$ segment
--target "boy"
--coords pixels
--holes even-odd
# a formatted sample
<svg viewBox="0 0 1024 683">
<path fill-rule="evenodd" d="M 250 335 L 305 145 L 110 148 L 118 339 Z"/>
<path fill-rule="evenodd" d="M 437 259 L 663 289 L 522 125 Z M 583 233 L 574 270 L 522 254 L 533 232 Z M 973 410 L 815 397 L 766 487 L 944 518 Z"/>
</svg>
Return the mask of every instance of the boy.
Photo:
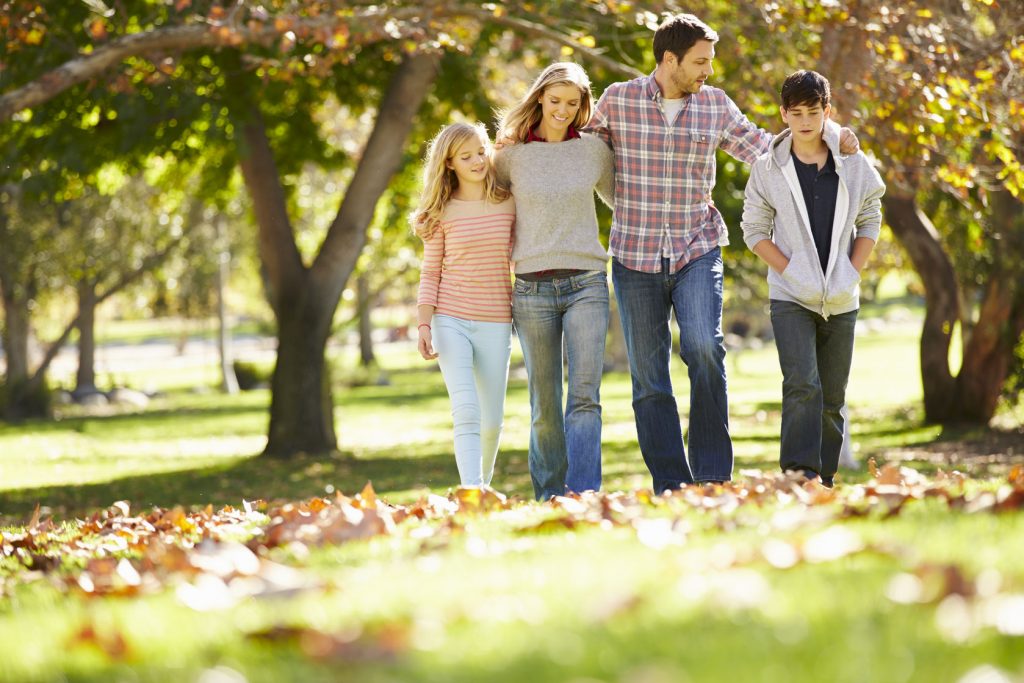
<svg viewBox="0 0 1024 683">
<path fill-rule="evenodd" d="M 788 127 L 752 167 L 745 193 L 742 226 L 745 244 L 767 264 L 771 316 L 783 377 L 783 388 L 780 465 L 783 471 L 793 471 L 832 487 L 843 441 L 845 392 L 851 365 L 855 324 L 859 307 L 859 276 L 878 237 L 881 221 L 880 205 L 886 187 L 863 153 L 842 157 L 834 127 L 824 127 L 830 116 L 830 85 L 824 77 L 814 71 L 797 71 L 786 78 L 782 88 L 781 117 Z"/>
</svg>

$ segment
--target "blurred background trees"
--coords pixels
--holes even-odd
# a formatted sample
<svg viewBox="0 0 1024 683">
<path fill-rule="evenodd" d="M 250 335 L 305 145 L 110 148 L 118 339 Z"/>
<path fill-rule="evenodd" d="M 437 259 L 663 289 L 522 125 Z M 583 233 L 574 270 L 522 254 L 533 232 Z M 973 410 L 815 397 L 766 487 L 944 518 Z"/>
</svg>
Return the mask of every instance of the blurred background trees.
<svg viewBox="0 0 1024 683">
<path fill-rule="evenodd" d="M 4 299 L 5 410 L 9 416 L 32 414 L 30 395 L 44 385 L 45 367 L 30 369 L 27 350 L 32 310 L 75 291 L 74 324 L 52 334 L 62 344 L 78 328 L 79 347 L 87 352 L 94 302 L 134 272 L 149 272 L 155 287 L 174 281 L 178 313 L 214 313 L 227 259 L 237 253 L 236 276 L 258 282 L 277 341 L 267 452 L 280 455 L 330 450 L 337 444 L 326 345 L 337 332 L 360 329 L 363 363 L 374 362 L 370 318 L 374 306 L 411 300 L 419 247 L 404 223 L 418 188 L 418 161 L 435 130 L 453 118 L 494 121 L 494 110 L 518 98 L 537 71 L 553 59 L 579 60 L 589 71 L 598 95 L 609 83 L 653 70 L 650 40 L 663 12 L 694 11 L 688 4 L 602 0 L 515 2 L 217 2 L 181 0 L 0 1 L 0 121 L 0 288 Z M 832 80 L 837 120 L 854 129 L 888 181 L 885 216 L 899 247 L 884 243 L 864 288 L 869 297 L 884 269 L 909 272 L 926 299 L 921 348 L 925 418 L 933 422 L 988 421 L 1002 396 L 1020 386 L 1024 324 L 1021 128 L 1024 16 L 1008 3 L 982 0 L 842 1 L 831 3 L 790 0 L 768 3 L 704 2 L 697 13 L 721 33 L 714 80 L 762 127 L 778 130 L 777 91 L 784 76 L 797 68 L 816 68 Z M 763 268 L 743 247 L 738 231 L 747 167 L 722 155 L 714 199 L 731 229 L 727 313 L 752 319 L 764 308 Z M 79 385 L 96 384 L 83 359 Z"/>
</svg>

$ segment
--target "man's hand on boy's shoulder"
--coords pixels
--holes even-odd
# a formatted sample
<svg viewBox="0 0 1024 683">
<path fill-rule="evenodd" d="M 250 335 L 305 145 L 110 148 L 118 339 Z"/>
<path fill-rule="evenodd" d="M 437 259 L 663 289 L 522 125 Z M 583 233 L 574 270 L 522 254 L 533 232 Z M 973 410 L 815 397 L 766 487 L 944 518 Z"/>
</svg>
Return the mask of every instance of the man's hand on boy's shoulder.
<svg viewBox="0 0 1024 683">
<path fill-rule="evenodd" d="M 849 127 L 842 127 L 840 131 L 840 150 L 841 154 L 846 155 L 856 154 L 860 150 L 859 141 L 855 133 Z"/>
</svg>

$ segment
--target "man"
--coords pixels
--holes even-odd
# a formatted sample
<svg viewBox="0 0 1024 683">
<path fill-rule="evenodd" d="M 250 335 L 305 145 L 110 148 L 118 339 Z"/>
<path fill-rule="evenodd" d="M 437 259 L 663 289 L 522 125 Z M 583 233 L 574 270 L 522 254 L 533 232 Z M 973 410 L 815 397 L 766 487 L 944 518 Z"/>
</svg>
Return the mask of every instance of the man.
<svg viewBox="0 0 1024 683">
<path fill-rule="evenodd" d="M 712 74 L 717 33 L 693 15 L 684 14 L 668 18 L 654 33 L 654 54 L 657 66 L 653 74 L 610 86 L 601 97 L 587 130 L 601 137 L 614 149 L 616 180 L 614 218 L 611 233 L 612 276 L 624 331 L 632 378 L 634 411 L 640 448 L 657 493 L 688 483 L 721 482 L 732 478 L 733 454 L 729 431 L 725 355 L 721 326 L 723 274 L 721 247 L 728 243 L 725 225 L 711 198 L 716 172 L 715 151 L 719 147 L 740 161 L 751 163 L 767 150 L 774 136 L 751 123 L 723 91 L 704 84 Z M 680 353 L 690 377 L 690 460 L 688 464 L 669 372 L 671 345 L 669 317 L 673 311 L 680 331 Z M 844 153 L 857 151 L 855 142 L 843 145 Z M 854 137 L 844 129 L 845 139 Z"/>
</svg>

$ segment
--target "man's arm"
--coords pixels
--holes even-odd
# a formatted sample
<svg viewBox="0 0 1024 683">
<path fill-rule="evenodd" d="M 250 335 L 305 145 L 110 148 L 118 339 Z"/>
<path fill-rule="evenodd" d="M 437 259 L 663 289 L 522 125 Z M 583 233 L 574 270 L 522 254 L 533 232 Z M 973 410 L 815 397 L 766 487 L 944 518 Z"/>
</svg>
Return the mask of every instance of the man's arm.
<svg viewBox="0 0 1024 683">
<path fill-rule="evenodd" d="M 748 164 L 753 164 L 756 159 L 768 150 L 771 143 L 774 138 L 773 134 L 757 126 L 746 117 L 729 97 L 723 93 L 724 103 L 724 116 L 723 137 L 720 145 L 723 150 L 738 160 Z"/>
<path fill-rule="evenodd" d="M 610 86 L 604 92 L 595 107 L 589 122 L 583 130 L 596 136 L 602 140 L 608 147 L 613 147 L 610 125 L 610 111 L 611 107 L 609 94 L 612 89 Z"/>
</svg>

